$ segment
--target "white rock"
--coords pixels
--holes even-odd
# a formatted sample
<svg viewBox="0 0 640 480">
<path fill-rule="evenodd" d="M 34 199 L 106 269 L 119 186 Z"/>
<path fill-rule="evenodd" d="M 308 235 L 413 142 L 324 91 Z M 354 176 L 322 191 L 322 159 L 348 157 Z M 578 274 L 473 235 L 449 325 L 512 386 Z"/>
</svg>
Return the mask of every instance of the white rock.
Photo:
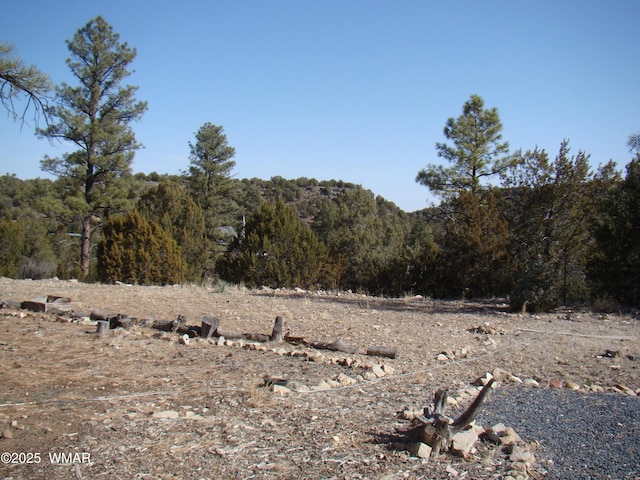
<svg viewBox="0 0 640 480">
<path fill-rule="evenodd" d="M 374 364 L 372 367 L 371 371 L 377 378 L 381 378 L 385 376 L 385 373 L 381 365 L 377 364 Z"/>
<path fill-rule="evenodd" d="M 287 394 L 291 393 L 291 390 L 285 386 L 274 384 L 272 387 L 273 392 L 278 395 L 283 396 L 287 395 Z"/>
<path fill-rule="evenodd" d="M 395 372 L 394 368 L 389 365 L 385 364 L 382 365 L 383 372 L 384 370 L 385 375 L 389 376 L 394 374 Z"/>
<path fill-rule="evenodd" d="M 535 388 L 539 387 L 539 382 L 532 378 L 528 378 L 523 381 L 524 385 L 531 387 L 535 387 Z"/>
<path fill-rule="evenodd" d="M 473 427 L 455 434 L 452 438 L 451 452 L 455 455 L 467 458 L 474 450 L 476 441 L 477 441 L 479 436 L 484 430 L 483 428 L 475 424 Z"/>
<path fill-rule="evenodd" d="M 357 383 L 357 381 L 343 373 L 340 373 L 336 379 L 339 384 L 345 386 L 351 385 Z"/>
<path fill-rule="evenodd" d="M 180 415 L 178 411 L 172 410 L 165 410 L 167 411 L 163 411 L 155 412 L 153 413 L 152 418 L 167 419 L 175 419 L 179 418 Z"/>
<path fill-rule="evenodd" d="M 217 345 L 220 346 L 224 346 L 225 344 L 225 337 L 221 336 L 218 338 Z"/>
<path fill-rule="evenodd" d="M 190 343 L 190 338 L 188 334 L 185 334 L 180 337 L 180 343 L 188 346 Z"/>
</svg>

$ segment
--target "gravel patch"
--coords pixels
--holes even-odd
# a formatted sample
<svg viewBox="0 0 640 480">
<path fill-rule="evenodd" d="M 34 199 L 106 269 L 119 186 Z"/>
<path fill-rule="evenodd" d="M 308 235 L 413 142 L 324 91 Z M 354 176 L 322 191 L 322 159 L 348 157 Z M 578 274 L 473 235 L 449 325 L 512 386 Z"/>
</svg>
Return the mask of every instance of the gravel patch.
<svg viewBox="0 0 640 480">
<path fill-rule="evenodd" d="M 537 441 L 541 445 L 536 453 L 538 460 L 548 472 L 547 479 L 640 479 L 640 398 L 610 393 L 583 393 L 567 390 L 529 388 L 521 387 L 504 387 L 491 392 L 478 415 L 478 422 L 486 426 L 501 422 L 514 428 L 524 441 Z"/>
</svg>

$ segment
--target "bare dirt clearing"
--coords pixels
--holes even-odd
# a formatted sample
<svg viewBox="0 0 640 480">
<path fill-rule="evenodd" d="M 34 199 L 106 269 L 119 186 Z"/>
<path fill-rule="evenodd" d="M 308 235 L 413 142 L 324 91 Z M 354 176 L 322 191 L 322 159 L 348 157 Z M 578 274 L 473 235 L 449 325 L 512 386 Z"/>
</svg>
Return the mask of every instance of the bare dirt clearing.
<svg viewBox="0 0 640 480">
<path fill-rule="evenodd" d="M 383 299 L 351 294 L 318 294 L 303 292 L 223 290 L 196 287 L 150 287 L 95 285 L 64 281 L 18 281 L 1 278 L 0 300 L 22 301 L 49 294 L 70 297 L 73 311 L 88 313 L 95 309 L 146 319 L 171 320 L 183 314 L 191 324 L 199 325 L 202 315 L 217 315 L 224 327 L 249 333 L 270 333 L 275 316 L 283 316 L 289 335 L 316 340 L 342 340 L 364 352 L 369 345 L 398 348 L 396 360 L 351 354 L 351 366 L 345 365 L 345 354 L 283 344 L 261 350 L 215 345 L 195 339 L 183 346 L 176 334 L 163 334 L 145 325 L 111 332 L 108 338 L 97 338 L 95 324 L 58 322 L 55 315 L 0 309 L 0 410 L 1 452 L 40 453 L 41 462 L 0 464 L 0 471 L 5 478 L 452 478 L 451 468 L 469 479 L 502 477 L 509 467 L 495 452 L 481 450 L 469 460 L 448 456 L 428 461 L 415 458 L 392 446 L 398 439 L 394 428 L 408 425 L 397 414 L 404 410 L 420 410 L 430 403 L 436 388 L 467 389 L 471 382 L 498 367 L 522 379 L 534 379 L 545 389 L 551 380 L 579 388 L 640 390 L 640 321 L 632 316 L 602 315 L 578 311 L 531 316 L 510 313 L 504 304 L 487 302 L 442 302 L 419 298 Z M 386 376 L 326 390 L 310 390 L 324 381 L 361 375 L 372 362 L 387 366 Z M 60 465 L 51 462 L 49 453 L 89 453 L 90 462 Z M 265 377 L 286 379 L 293 390 L 281 396 L 261 386 Z"/>
</svg>

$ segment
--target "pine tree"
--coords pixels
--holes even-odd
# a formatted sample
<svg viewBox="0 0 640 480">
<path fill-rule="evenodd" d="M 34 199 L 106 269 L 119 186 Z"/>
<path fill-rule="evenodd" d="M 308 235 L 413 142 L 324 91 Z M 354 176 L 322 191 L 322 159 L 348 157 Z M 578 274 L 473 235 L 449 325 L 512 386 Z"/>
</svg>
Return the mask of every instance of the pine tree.
<svg viewBox="0 0 640 480">
<path fill-rule="evenodd" d="M 120 210 L 127 201 L 126 187 L 121 180 L 131 174 L 130 167 L 135 150 L 141 146 L 136 140 L 130 123 L 141 118 L 147 107 L 146 102 L 136 102 L 134 97 L 137 87 L 131 86 L 122 87 L 121 83 L 131 73 L 126 69 L 136 56 L 136 50 L 119 41 L 119 36 L 102 17 L 96 17 L 79 30 L 67 44 L 71 56 L 66 62 L 79 85 L 75 88 L 64 83 L 56 89 L 56 104 L 48 108 L 47 113 L 56 121 L 38 133 L 50 139 L 59 139 L 70 143 L 79 149 L 58 158 L 45 157 L 41 164 L 43 170 L 54 175 L 65 182 L 67 197 L 66 202 L 74 212 L 81 225 L 81 241 L 80 262 L 84 278 L 89 274 L 93 227 L 113 212 Z"/>
<path fill-rule="evenodd" d="M 595 228 L 596 248 L 589 262 L 589 277 L 593 285 L 595 296 L 612 298 L 622 303 L 636 307 L 640 306 L 640 153 L 627 165 L 625 179 L 605 197 L 602 203 L 603 214 Z"/>
</svg>

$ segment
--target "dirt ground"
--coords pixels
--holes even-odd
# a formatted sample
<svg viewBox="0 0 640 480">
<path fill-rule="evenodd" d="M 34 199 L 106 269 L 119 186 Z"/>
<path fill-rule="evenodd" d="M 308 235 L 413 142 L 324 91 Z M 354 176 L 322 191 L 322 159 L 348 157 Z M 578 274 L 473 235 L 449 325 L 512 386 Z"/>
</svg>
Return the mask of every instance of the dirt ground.
<svg viewBox="0 0 640 480">
<path fill-rule="evenodd" d="M 72 301 L 63 308 L 88 315 L 93 309 L 149 320 L 145 325 L 111 331 L 108 337 L 98 338 L 95 323 L 55 313 L 34 313 L 8 306 L 0 310 L 0 453 L 0 478 L 26 479 L 107 478 L 165 479 L 278 478 L 502 478 L 510 467 L 504 456 L 487 445 L 467 459 L 445 455 L 437 459 L 416 459 L 397 445 L 403 438 L 396 430 L 408 427 L 402 411 L 420 411 L 430 403 L 436 389 L 445 385 L 453 393 L 467 389 L 478 378 L 499 367 L 521 380 L 548 388 L 550 382 L 584 390 L 603 388 L 623 393 L 640 389 L 640 320 L 634 315 L 603 315 L 579 310 L 540 315 L 511 313 L 503 302 L 444 302 L 421 298 L 383 299 L 351 294 L 185 287 L 144 287 L 120 285 L 91 285 L 67 280 L 21 281 L 0 278 L 0 301 L 22 301 L 48 295 L 68 296 Z M 250 333 L 270 333 L 276 316 L 282 316 L 289 335 L 319 341 L 341 339 L 361 352 L 353 355 L 287 344 L 263 344 L 259 349 L 236 343 L 220 346 L 193 337 L 186 346 L 177 335 L 150 328 L 151 320 L 173 320 L 180 314 L 191 324 L 199 325 L 203 315 L 218 316 L 223 328 Z M 364 355 L 368 346 L 398 348 L 395 360 Z M 325 389 L 317 387 L 322 381 L 344 379 L 345 374 L 358 382 Z M 281 393 L 265 386 L 264 377 L 281 379 L 288 389 Z M 366 380 L 374 364 L 384 365 L 385 377 Z M 466 406 L 464 397 L 458 397 L 459 409 Z"/>
</svg>

